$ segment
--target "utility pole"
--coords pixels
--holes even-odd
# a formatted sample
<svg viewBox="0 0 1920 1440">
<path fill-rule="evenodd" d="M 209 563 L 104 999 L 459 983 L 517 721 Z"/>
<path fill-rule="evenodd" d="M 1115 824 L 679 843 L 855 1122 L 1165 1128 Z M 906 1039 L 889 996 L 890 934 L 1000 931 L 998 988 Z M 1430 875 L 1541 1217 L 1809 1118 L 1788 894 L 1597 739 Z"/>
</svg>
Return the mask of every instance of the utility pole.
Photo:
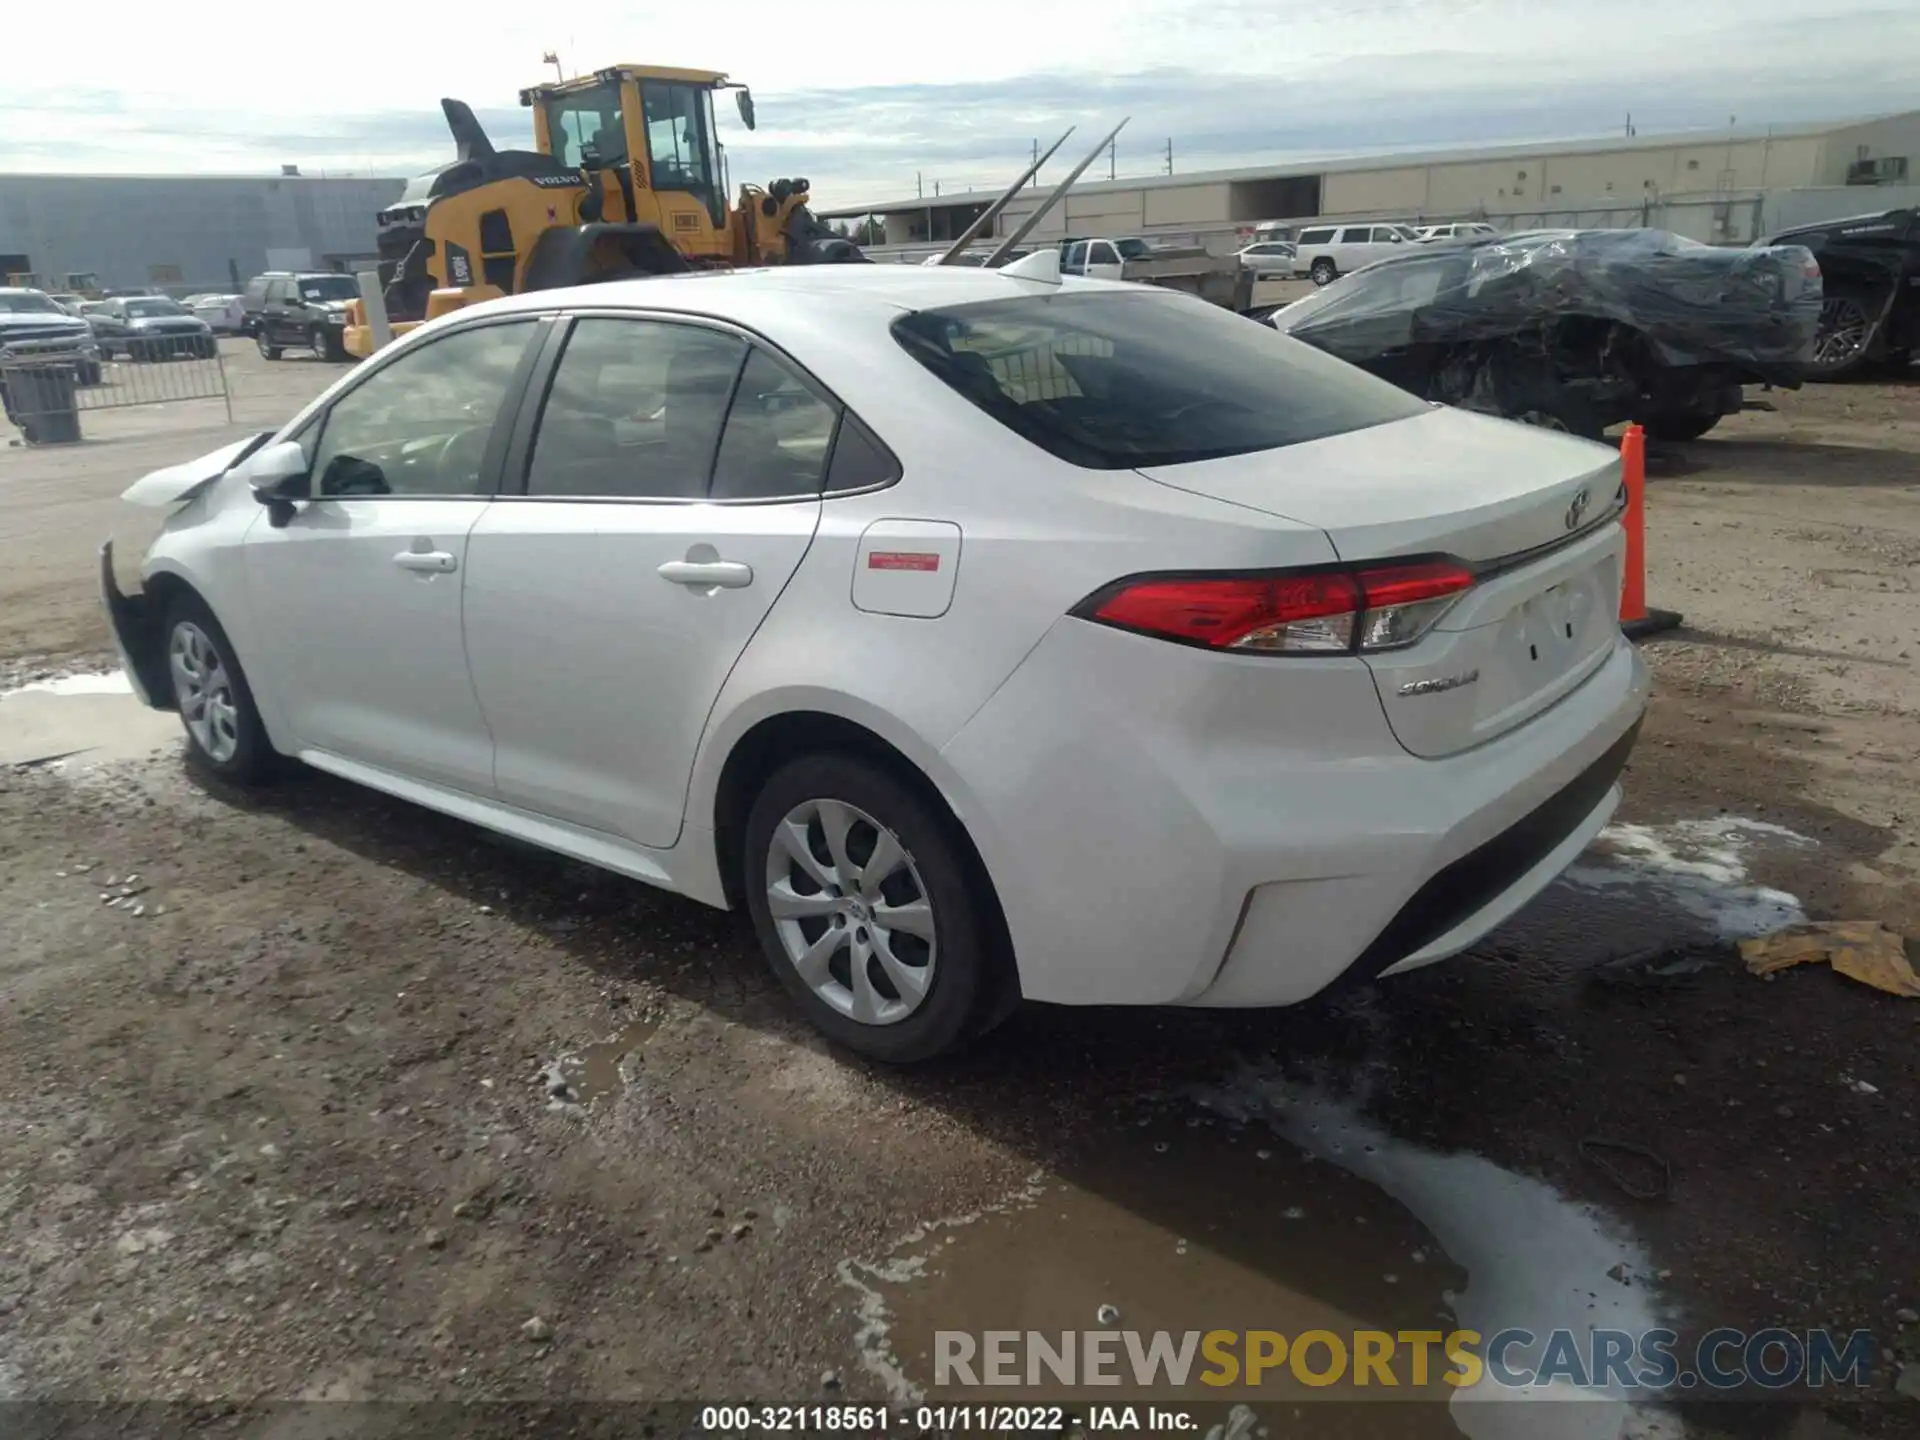
<svg viewBox="0 0 1920 1440">
<path fill-rule="evenodd" d="M 1174 163 L 1173 140 L 1169 137 L 1166 144 L 1165 158 L 1166 174 L 1170 176 L 1174 174 Z"/>
<path fill-rule="evenodd" d="M 924 198 L 924 188 L 921 172 L 916 172 L 916 194 L 917 198 Z"/>
<path fill-rule="evenodd" d="M 934 195 L 936 198 L 940 196 L 940 182 L 936 179 L 934 182 Z"/>
<path fill-rule="evenodd" d="M 1117 174 L 1117 137 L 1109 143 L 1109 180 L 1115 179 Z"/>
</svg>

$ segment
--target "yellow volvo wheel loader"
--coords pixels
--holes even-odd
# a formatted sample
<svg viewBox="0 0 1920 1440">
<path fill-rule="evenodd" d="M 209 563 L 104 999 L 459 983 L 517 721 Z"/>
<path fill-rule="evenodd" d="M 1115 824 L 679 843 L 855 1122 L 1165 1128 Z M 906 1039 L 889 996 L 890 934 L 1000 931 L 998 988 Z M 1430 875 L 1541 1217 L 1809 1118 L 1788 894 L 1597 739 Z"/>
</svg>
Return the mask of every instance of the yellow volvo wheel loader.
<svg viewBox="0 0 1920 1440">
<path fill-rule="evenodd" d="M 522 90 L 519 101 L 533 110 L 535 150 L 496 150 L 467 104 L 448 98 L 441 102 L 456 144 L 456 160 L 410 182 L 399 201 L 378 215 L 381 286 L 389 323 L 396 334 L 443 313 L 498 296 L 618 277 L 730 266 L 864 261 L 857 247 L 836 235 L 808 209 L 808 180 L 778 180 L 768 187 L 742 184 L 737 205 L 729 205 L 725 155 L 714 126 L 714 95 L 734 89 L 742 122 L 755 126 L 751 94 L 719 72 L 619 64 L 579 78 Z M 374 339 L 357 300 L 342 342 L 355 357 L 371 354 Z"/>
</svg>

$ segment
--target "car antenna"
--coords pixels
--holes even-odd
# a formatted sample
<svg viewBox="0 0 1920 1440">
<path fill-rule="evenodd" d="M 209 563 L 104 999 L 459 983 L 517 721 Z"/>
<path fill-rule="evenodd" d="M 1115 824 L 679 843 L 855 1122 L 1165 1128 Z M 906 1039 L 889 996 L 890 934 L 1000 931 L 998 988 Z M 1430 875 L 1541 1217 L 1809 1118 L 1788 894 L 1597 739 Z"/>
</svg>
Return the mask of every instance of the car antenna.
<svg viewBox="0 0 1920 1440">
<path fill-rule="evenodd" d="M 1024 217 L 1019 227 L 1005 238 L 985 262 L 986 267 L 993 267 L 1004 260 L 1065 195 L 1067 191 L 1114 139 L 1131 117 L 1127 117 L 1117 124 L 1046 198 L 1037 208 Z"/>
<path fill-rule="evenodd" d="M 1005 207 L 1071 135 L 1076 127 L 1071 126 L 1044 154 L 1039 155 L 1005 192 L 979 215 L 940 257 L 937 263 L 941 265 L 953 265 L 975 238 L 992 223 Z"/>
</svg>

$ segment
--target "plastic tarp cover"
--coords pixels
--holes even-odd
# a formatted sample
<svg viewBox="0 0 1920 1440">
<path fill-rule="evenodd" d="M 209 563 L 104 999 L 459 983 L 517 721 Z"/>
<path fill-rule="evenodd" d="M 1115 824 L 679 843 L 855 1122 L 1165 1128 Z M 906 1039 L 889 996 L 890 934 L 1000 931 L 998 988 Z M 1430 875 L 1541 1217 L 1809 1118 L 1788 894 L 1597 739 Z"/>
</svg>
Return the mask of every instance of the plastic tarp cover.
<svg viewBox="0 0 1920 1440">
<path fill-rule="evenodd" d="M 1586 317 L 1616 322 L 1640 332 L 1663 362 L 1672 365 L 1724 362 L 1774 369 L 1806 362 L 1822 310 L 1820 272 L 1811 251 L 1799 245 L 1717 248 L 1658 229 L 1540 231 L 1418 246 L 1348 275 L 1273 315 L 1275 327 L 1356 364 L 1403 346 L 1491 340 L 1533 329 L 1556 317 Z"/>
</svg>

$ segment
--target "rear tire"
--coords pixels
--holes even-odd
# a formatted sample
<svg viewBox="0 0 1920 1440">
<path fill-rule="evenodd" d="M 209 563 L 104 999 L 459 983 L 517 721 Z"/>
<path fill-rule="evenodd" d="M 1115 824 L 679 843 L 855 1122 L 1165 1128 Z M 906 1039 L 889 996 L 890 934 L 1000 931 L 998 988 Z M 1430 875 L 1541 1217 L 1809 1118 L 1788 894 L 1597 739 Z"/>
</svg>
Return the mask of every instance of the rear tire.
<svg viewBox="0 0 1920 1440">
<path fill-rule="evenodd" d="M 202 774 L 230 784 L 247 787 L 268 780 L 282 768 L 283 761 L 268 741 L 252 692 L 228 638 L 208 607 L 195 595 L 183 594 L 170 607 L 163 633 L 169 678 L 187 739 L 186 753 L 189 766 Z"/>
<path fill-rule="evenodd" d="M 1823 301 L 1811 359 L 1808 365 L 1809 378 L 1823 381 L 1836 381 L 1850 378 L 1862 372 L 1871 360 L 1874 326 L 1865 298 L 1857 293 L 1835 291 L 1828 293 Z"/>
<path fill-rule="evenodd" d="M 1007 957 L 1001 953 L 990 898 L 981 895 L 958 824 L 889 771 L 854 755 L 821 752 L 791 762 L 770 776 L 747 814 L 740 860 L 743 892 L 758 937 L 777 978 L 809 1020 L 831 1040 L 870 1058 L 900 1065 L 951 1053 L 1005 1017 L 1017 995 Z"/>
<path fill-rule="evenodd" d="M 1330 258 L 1322 257 L 1315 260 L 1310 267 L 1309 276 L 1316 285 L 1323 286 L 1332 282 L 1338 275 L 1337 267 Z"/>
</svg>

